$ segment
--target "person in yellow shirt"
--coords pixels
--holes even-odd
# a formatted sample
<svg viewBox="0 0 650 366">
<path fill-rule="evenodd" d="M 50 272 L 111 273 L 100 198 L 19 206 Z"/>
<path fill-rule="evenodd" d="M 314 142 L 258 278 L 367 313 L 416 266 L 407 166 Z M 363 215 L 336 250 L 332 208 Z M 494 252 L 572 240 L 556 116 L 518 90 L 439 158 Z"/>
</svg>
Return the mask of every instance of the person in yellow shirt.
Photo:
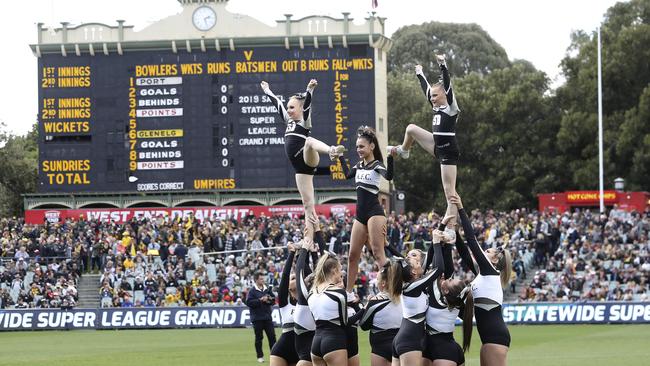
<svg viewBox="0 0 650 366">
<path fill-rule="evenodd" d="M 176 293 L 168 293 L 165 297 L 165 306 L 176 306 L 179 304 L 180 300 L 180 292 L 177 291 Z"/>
<path fill-rule="evenodd" d="M 129 253 L 132 257 L 136 255 L 136 249 L 135 242 L 128 231 L 125 230 L 123 233 L 122 240 L 122 244 L 124 247 L 127 253 Z"/>
<path fill-rule="evenodd" d="M 195 245 L 199 247 L 203 247 L 203 242 L 200 236 L 196 235 L 198 236 L 195 236 L 191 243 L 191 245 Z"/>
<path fill-rule="evenodd" d="M 131 256 L 127 256 L 125 260 L 123 262 L 123 267 L 126 269 L 124 270 L 129 270 L 134 268 L 134 263 Z"/>
</svg>

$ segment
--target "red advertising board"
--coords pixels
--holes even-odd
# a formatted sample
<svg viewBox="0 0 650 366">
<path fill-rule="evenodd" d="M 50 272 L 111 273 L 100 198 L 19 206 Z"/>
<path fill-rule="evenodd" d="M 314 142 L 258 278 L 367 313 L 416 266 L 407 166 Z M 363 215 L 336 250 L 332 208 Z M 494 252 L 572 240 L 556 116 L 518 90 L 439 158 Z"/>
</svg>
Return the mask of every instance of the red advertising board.
<svg viewBox="0 0 650 366">
<path fill-rule="evenodd" d="M 118 223 L 124 223 L 135 217 L 155 218 L 160 216 L 167 217 L 187 217 L 191 214 L 198 220 L 217 217 L 222 219 L 233 218 L 240 219 L 250 215 L 259 216 L 263 215 L 267 216 L 282 215 L 296 216 L 303 215 L 304 211 L 302 205 L 284 205 L 280 206 L 235 206 L 213 207 L 187 207 L 165 208 L 114 208 L 60 209 L 26 210 L 25 215 L 25 221 L 29 224 L 41 224 L 46 220 L 53 223 L 62 221 L 71 218 L 77 219 L 82 217 L 86 220 L 114 221 Z M 326 204 L 316 205 L 316 210 L 319 215 L 331 216 L 348 213 L 352 215 L 356 215 L 356 205 L 352 203 L 345 204 Z"/>
</svg>

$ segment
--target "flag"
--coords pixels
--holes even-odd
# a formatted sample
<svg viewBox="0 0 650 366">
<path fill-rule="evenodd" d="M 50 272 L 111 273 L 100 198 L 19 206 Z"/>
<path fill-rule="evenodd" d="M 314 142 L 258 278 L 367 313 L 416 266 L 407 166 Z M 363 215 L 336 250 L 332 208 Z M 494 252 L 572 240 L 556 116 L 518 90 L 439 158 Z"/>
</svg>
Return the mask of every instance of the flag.
<svg viewBox="0 0 650 366">
<path fill-rule="evenodd" d="M 378 7 L 378 0 L 372 0 L 372 8 L 374 9 Z"/>
</svg>

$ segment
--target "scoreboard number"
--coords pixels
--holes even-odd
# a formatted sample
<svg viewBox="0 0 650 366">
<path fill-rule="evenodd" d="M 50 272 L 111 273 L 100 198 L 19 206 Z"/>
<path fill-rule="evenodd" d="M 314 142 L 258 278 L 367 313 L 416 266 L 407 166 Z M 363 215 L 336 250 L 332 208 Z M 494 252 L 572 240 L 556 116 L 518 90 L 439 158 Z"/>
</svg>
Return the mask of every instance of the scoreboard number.
<svg viewBox="0 0 650 366">
<path fill-rule="evenodd" d="M 229 180 L 228 189 L 266 189 L 292 187 L 295 183 L 294 171 L 287 159 L 284 147 L 284 134 L 295 132 L 295 123 L 285 123 L 270 99 L 260 88 L 260 81 L 267 80 L 278 97 L 285 103 L 293 93 L 304 92 L 310 79 L 317 79 L 319 85 L 313 94 L 311 135 L 329 145 L 342 144 L 354 152 L 355 132 L 359 125 L 375 120 L 375 49 L 367 45 L 352 44 L 347 47 L 287 49 L 282 45 L 247 49 L 210 49 L 189 53 L 166 50 L 143 50 L 94 56 L 84 53 L 73 58 L 47 52 L 38 58 L 39 176 L 39 192 L 107 192 L 171 190 L 204 190 L 214 186 L 211 182 Z M 331 176 L 316 177 L 318 187 L 348 187 L 336 165 L 330 167 Z"/>
</svg>

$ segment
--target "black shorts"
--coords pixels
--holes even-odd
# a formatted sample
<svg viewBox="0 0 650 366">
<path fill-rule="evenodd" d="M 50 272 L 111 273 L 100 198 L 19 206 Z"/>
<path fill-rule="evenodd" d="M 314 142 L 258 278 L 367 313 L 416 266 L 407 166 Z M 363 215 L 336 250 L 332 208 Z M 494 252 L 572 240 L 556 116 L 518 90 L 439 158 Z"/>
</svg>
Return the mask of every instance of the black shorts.
<svg viewBox="0 0 650 366">
<path fill-rule="evenodd" d="M 465 360 L 463 351 L 460 345 L 454 340 L 453 333 L 441 333 L 433 335 L 427 333 L 426 340 L 425 349 L 422 356 L 432 361 L 439 360 L 447 360 L 452 361 L 459 365 L 463 364 Z"/>
<path fill-rule="evenodd" d="M 288 364 L 294 364 L 298 362 L 298 356 L 296 352 L 295 343 L 295 332 L 293 331 L 283 332 L 273 347 L 271 351 L 271 355 L 283 358 Z"/>
<path fill-rule="evenodd" d="M 425 332 L 424 322 L 415 323 L 403 318 L 400 328 L 393 341 L 392 352 L 392 358 L 398 358 L 403 354 L 414 351 L 422 351 L 424 346 Z"/>
<path fill-rule="evenodd" d="M 313 339 L 311 349 L 311 353 L 316 356 L 322 358 L 329 353 L 338 350 L 347 350 L 347 338 L 346 329 L 342 327 L 331 323 L 327 325 L 318 324 Z"/>
<path fill-rule="evenodd" d="M 315 331 L 310 331 L 300 334 L 296 334 L 294 339 L 295 349 L 299 360 L 311 362 L 311 348 L 314 335 Z"/>
<path fill-rule="evenodd" d="M 288 158 L 296 174 L 303 174 L 314 175 L 316 171 L 316 167 L 311 167 L 306 164 L 304 160 L 304 151 L 305 139 L 293 136 L 285 136 L 285 151 Z"/>
<path fill-rule="evenodd" d="M 502 314 L 502 307 L 498 306 L 488 311 L 479 307 L 475 306 L 475 316 L 477 328 L 482 344 L 492 343 L 502 345 L 509 347 L 511 339 L 509 331 L 504 321 Z"/>
<path fill-rule="evenodd" d="M 458 146 L 456 140 L 455 136 L 452 138 L 444 138 L 436 139 L 434 151 L 434 155 L 439 161 L 441 165 L 457 165 L 458 160 L 460 155 Z"/>
<path fill-rule="evenodd" d="M 311 167 L 305 163 L 302 150 L 301 149 L 297 156 L 289 157 L 292 166 L 296 174 L 300 174 L 315 175 L 317 167 Z"/>
<path fill-rule="evenodd" d="M 356 220 L 362 224 L 367 225 L 370 218 L 374 216 L 386 216 L 383 208 L 379 202 L 377 195 L 375 195 L 363 189 L 357 188 L 357 195 Z"/>
<path fill-rule="evenodd" d="M 366 211 L 361 207 L 357 207 L 357 211 L 356 220 L 360 222 L 361 224 L 366 225 L 367 225 L 370 218 L 374 216 L 385 216 L 384 209 L 380 206 L 378 206 Z"/>
<path fill-rule="evenodd" d="M 346 339 L 347 345 L 348 359 L 358 355 L 358 338 L 357 327 L 353 326 L 347 326 L 345 330 L 346 330 Z"/>
<path fill-rule="evenodd" d="M 395 337 L 399 329 L 391 329 L 378 332 L 370 332 L 369 339 L 370 344 L 371 348 L 371 353 L 379 356 L 385 358 L 388 362 L 392 362 L 392 344 Z"/>
</svg>

